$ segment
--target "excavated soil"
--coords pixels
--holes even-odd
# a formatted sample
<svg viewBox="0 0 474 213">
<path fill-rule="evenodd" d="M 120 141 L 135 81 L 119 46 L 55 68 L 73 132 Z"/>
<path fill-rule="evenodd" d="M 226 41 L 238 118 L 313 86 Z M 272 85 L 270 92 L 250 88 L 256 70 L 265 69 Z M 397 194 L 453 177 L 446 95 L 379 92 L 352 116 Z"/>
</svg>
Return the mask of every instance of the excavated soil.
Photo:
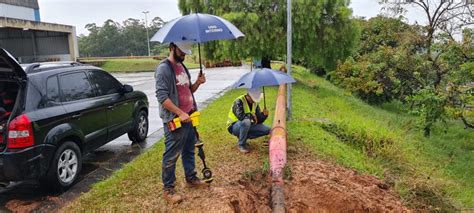
<svg viewBox="0 0 474 213">
<path fill-rule="evenodd" d="M 254 153 L 247 155 L 239 153 L 237 150 L 233 150 L 237 161 L 241 157 L 245 159 L 239 162 L 233 161 L 226 161 L 219 163 L 219 166 L 213 168 L 214 180 L 210 186 L 196 189 L 187 187 L 182 181 L 177 181 L 177 190 L 180 194 L 185 196 L 184 202 L 177 204 L 166 203 L 165 210 L 163 206 L 159 209 L 167 211 L 188 211 L 211 212 L 272 212 L 269 206 L 270 190 L 270 184 L 259 169 L 261 165 L 258 161 L 258 156 Z M 250 158 L 250 161 L 244 158 Z M 157 193 L 161 193 L 159 190 Z"/>
<path fill-rule="evenodd" d="M 300 160 L 298 161 L 290 162 L 292 173 L 292 180 L 285 185 L 285 192 L 287 209 L 291 212 L 307 212 L 317 210 L 323 212 L 409 212 L 410 210 L 403 206 L 398 195 L 387 184 L 373 176 L 359 174 L 357 171 L 330 164 L 326 162 L 317 160 L 305 161 Z"/>
<path fill-rule="evenodd" d="M 13 200 L 6 203 L 5 208 L 13 212 L 31 212 L 40 206 L 40 204 L 39 202 L 27 201 Z"/>
<path fill-rule="evenodd" d="M 289 160 L 290 178 L 285 181 L 285 187 L 286 205 L 288 212 L 411 212 L 408 208 L 403 206 L 397 193 L 387 184 L 373 176 L 360 174 L 356 171 L 319 160 L 306 154 L 293 154 Z M 232 161 L 222 162 L 214 171 L 216 179 L 211 186 L 201 189 L 189 189 L 182 184 L 178 186 L 178 191 L 186 196 L 186 200 L 179 204 L 166 204 L 166 209 L 172 211 L 184 211 L 255 212 L 271 212 L 270 203 L 270 183 L 266 173 L 261 168 L 261 164 L 257 163 L 260 155 L 264 153 L 246 155 L 238 153 L 236 157 L 244 159 L 240 162 Z"/>
</svg>

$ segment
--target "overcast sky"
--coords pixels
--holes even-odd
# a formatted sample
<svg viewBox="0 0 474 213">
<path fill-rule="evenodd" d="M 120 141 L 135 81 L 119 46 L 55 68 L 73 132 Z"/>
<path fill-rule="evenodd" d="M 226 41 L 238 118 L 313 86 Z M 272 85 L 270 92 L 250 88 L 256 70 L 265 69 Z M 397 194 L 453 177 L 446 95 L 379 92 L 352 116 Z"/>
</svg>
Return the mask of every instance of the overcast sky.
<svg viewBox="0 0 474 213">
<path fill-rule="evenodd" d="M 77 34 L 89 34 L 84 27 L 87 23 L 95 23 L 99 25 L 103 24 L 105 20 L 110 19 L 120 23 L 129 18 L 141 19 L 144 20 L 145 16 L 142 12 L 149 11 L 148 20 L 150 20 L 154 17 L 159 16 L 166 22 L 177 17 L 181 16 L 177 4 L 178 0 L 39 0 L 41 18 L 42 22 L 56 23 L 76 26 Z M 380 6 L 377 0 L 352 0 L 351 7 L 353 8 L 354 16 L 363 16 L 369 18 L 377 15 L 380 11 Z M 415 10 L 408 14 L 410 22 L 414 22 L 417 19 L 422 24 L 422 13 Z"/>
</svg>

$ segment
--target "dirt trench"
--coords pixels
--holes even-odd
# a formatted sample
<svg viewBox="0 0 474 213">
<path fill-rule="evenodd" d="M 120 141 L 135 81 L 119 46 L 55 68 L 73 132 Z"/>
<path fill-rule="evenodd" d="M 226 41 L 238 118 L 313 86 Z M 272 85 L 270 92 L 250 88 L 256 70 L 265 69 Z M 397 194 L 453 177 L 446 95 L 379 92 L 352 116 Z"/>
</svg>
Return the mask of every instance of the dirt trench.
<svg viewBox="0 0 474 213">
<path fill-rule="evenodd" d="M 288 163 L 290 170 L 288 177 L 285 181 L 285 188 L 286 206 L 288 212 L 411 212 L 402 203 L 398 195 L 391 186 L 373 176 L 361 174 L 354 170 L 335 165 L 315 158 L 305 154 L 293 154 Z M 186 200 L 180 204 L 167 204 L 167 210 L 174 211 L 185 211 L 214 212 L 271 212 L 270 203 L 270 181 L 266 171 L 254 162 L 257 154 L 246 155 L 238 153 L 235 159 L 243 159 L 239 162 L 221 162 L 220 166 L 215 169 L 216 181 L 210 187 L 203 189 L 191 189 L 181 186 L 179 191 L 186 194 Z"/>
</svg>

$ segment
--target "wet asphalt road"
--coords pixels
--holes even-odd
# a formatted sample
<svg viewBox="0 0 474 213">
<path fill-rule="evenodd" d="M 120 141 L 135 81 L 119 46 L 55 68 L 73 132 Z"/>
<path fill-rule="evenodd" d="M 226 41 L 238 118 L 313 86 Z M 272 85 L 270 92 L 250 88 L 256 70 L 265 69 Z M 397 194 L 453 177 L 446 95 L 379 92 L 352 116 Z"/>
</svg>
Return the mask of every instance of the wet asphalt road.
<svg viewBox="0 0 474 213">
<path fill-rule="evenodd" d="M 123 83 L 133 86 L 135 90 L 143 91 L 148 96 L 149 104 L 149 121 L 150 125 L 147 139 L 144 143 L 132 145 L 126 134 L 107 144 L 101 147 L 92 153 L 84 157 L 83 168 L 78 180 L 74 186 L 64 193 L 53 193 L 42 187 L 35 181 L 28 181 L 13 183 L 5 187 L 0 187 L 0 212 L 20 211 L 24 211 L 28 212 L 33 211 L 47 212 L 55 210 L 86 192 L 90 189 L 91 184 L 104 179 L 111 175 L 115 170 L 119 169 L 126 163 L 145 151 L 157 142 L 163 137 L 163 123 L 159 117 L 158 106 L 155 96 L 155 92 L 154 73 L 150 72 L 144 73 L 114 74 L 117 79 Z M 203 70 L 208 81 L 197 90 L 195 94 L 199 110 L 205 107 L 211 102 L 222 95 L 225 91 L 229 90 L 235 81 L 250 69 L 242 67 L 233 67 L 231 68 L 216 68 Z M 192 82 L 196 79 L 199 70 L 191 70 Z"/>
</svg>

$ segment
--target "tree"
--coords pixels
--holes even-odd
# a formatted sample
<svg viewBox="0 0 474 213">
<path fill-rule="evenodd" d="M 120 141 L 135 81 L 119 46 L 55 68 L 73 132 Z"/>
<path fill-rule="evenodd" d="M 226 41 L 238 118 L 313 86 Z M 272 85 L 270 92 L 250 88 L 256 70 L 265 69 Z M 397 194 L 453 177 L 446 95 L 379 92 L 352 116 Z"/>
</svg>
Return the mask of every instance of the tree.
<svg viewBox="0 0 474 213">
<path fill-rule="evenodd" d="M 447 73 L 447 70 L 442 68 L 437 61 L 439 58 L 440 53 L 432 54 L 433 49 L 432 48 L 436 34 L 443 32 L 450 36 L 453 41 L 454 39 L 454 34 L 459 33 L 465 28 L 474 25 L 474 4 L 468 0 L 381 0 L 380 2 L 386 5 L 386 9 L 397 15 L 402 14 L 410 7 L 412 6 L 420 8 L 424 11 L 428 25 L 426 27 L 426 42 L 425 46 L 426 50 L 426 58 L 433 62 L 433 66 L 436 78 L 434 84 L 436 90 Z"/>
<path fill-rule="evenodd" d="M 98 34 L 98 36 L 100 39 L 99 52 L 102 53 L 102 56 L 108 56 L 106 57 L 114 56 L 118 56 L 122 53 L 123 53 L 125 48 L 121 45 L 125 41 L 121 35 L 121 28 L 120 24 L 110 19 L 105 21 Z"/>
<path fill-rule="evenodd" d="M 104 22 L 103 26 L 98 26 L 95 24 L 87 24 L 86 29 L 90 32 L 88 36 L 81 36 L 78 41 L 80 50 L 82 54 L 89 56 L 118 56 L 125 49 L 120 45 L 117 44 L 122 44 L 121 29 L 120 24 L 110 19 Z"/>
<path fill-rule="evenodd" d="M 462 42 L 455 42 L 451 39 L 447 39 L 439 45 L 447 50 L 440 56 L 445 63 L 444 65 L 450 70 L 447 79 L 448 79 L 446 83 L 444 83 L 445 87 L 444 93 L 447 98 L 446 107 L 452 117 L 457 118 L 462 120 L 466 128 L 474 128 L 474 64 L 473 60 L 474 56 L 474 29 L 465 29 L 463 32 L 463 37 Z M 450 35 L 445 35 L 445 38 L 450 38 Z"/>
<path fill-rule="evenodd" d="M 335 72 L 331 73 L 331 78 L 334 83 L 352 92 L 366 101 L 372 104 L 381 104 L 396 99 L 403 101 L 408 97 L 412 95 L 427 83 L 422 80 L 426 77 L 426 67 L 423 66 L 422 59 L 418 54 L 421 41 L 421 33 L 418 26 L 411 26 L 398 19 L 379 16 L 367 20 L 357 20 L 362 27 L 360 43 L 357 53 L 354 56 L 339 64 Z"/>
<path fill-rule="evenodd" d="M 294 29 L 293 39 L 294 47 L 294 55 L 296 59 L 302 59 L 305 65 L 313 69 L 323 68 L 328 71 L 335 70 L 338 60 L 344 60 L 353 53 L 358 44 L 360 29 L 357 22 L 351 18 L 353 12 L 347 7 L 350 1 L 333 0 L 335 1 L 309 1 L 299 0 L 294 3 L 293 23 Z"/>
<path fill-rule="evenodd" d="M 125 54 L 130 56 L 131 55 L 147 55 L 147 43 L 146 30 L 144 25 L 139 21 L 141 20 L 129 18 L 123 22 L 122 33 L 122 38 L 125 42 L 121 44 L 124 48 Z"/>
<path fill-rule="evenodd" d="M 204 45 L 204 53 L 207 59 L 214 61 L 220 61 L 228 58 L 235 60 L 242 58 L 250 57 L 262 59 L 270 59 L 275 58 L 283 54 L 285 50 L 285 33 L 283 28 L 284 24 L 285 10 L 276 10 L 284 4 L 284 0 L 272 1 L 268 0 L 246 1 L 238 2 L 226 0 L 222 1 L 214 0 L 203 1 L 193 0 L 179 0 L 179 7 L 183 14 L 194 12 L 196 7 L 199 12 L 214 14 L 222 17 L 237 26 L 246 36 L 246 37 L 237 41 L 209 42 Z M 275 8 L 269 10 L 266 8 Z"/>
<path fill-rule="evenodd" d="M 242 1 L 220 0 L 179 0 L 179 8 L 184 15 L 196 11 L 213 14 L 223 17 L 238 27 L 246 36 L 238 41 L 212 42 L 205 44 L 204 52 L 208 60 L 220 60 L 228 58 L 236 59 L 240 58 L 277 59 L 284 60 L 286 52 L 286 0 L 251 0 Z M 342 60 L 351 54 L 356 45 L 359 31 L 357 25 L 351 18 L 352 12 L 348 7 L 349 0 L 318 1 L 293 0 L 293 52 L 295 61 L 302 63 L 313 70 L 320 69 L 333 70 L 336 66 L 338 60 Z"/>
<path fill-rule="evenodd" d="M 472 32 L 471 28 L 474 24 L 474 4 L 469 0 L 380 0 L 386 7 L 385 9 L 395 15 L 402 15 L 411 6 L 422 9 L 426 16 L 427 24 L 424 28 L 424 39 L 423 51 L 419 54 L 424 56 L 425 60 L 422 64 L 427 75 L 421 79 L 423 83 L 420 87 L 413 95 L 407 98 L 412 102 L 413 111 L 419 114 L 423 124 L 425 135 L 429 136 L 432 124 L 438 120 L 444 120 L 444 117 L 459 118 L 464 122 L 466 127 L 471 127 L 469 118 L 473 114 L 465 113 L 466 104 L 472 102 L 472 83 L 474 80 L 472 77 L 473 68 L 470 63 L 473 57 Z M 456 41 L 456 35 L 462 32 L 463 38 L 461 42 Z"/>
<path fill-rule="evenodd" d="M 156 17 L 152 19 L 152 20 L 149 24 L 150 32 L 154 34 L 155 33 L 160 29 L 162 28 L 165 22 L 159 17 Z"/>
<path fill-rule="evenodd" d="M 84 35 L 81 34 L 78 38 L 78 44 L 81 54 L 82 55 L 89 56 L 94 55 L 95 47 L 94 43 L 98 42 L 94 40 L 95 36 L 90 36 L 90 35 L 97 35 L 98 31 L 99 31 L 99 27 L 92 23 L 93 24 L 87 24 L 85 27 L 89 32 L 89 36 L 84 36 Z"/>
<path fill-rule="evenodd" d="M 78 39 L 79 48 L 81 51 L 82 56 L 104 57 L 115 56 L 144 56 L 148 55 L 146 30 L 144 21 L 137 19 L 129 18 L 121 24 L 109 19 L 101 26 L 96 25 L 95 23 L 87 24 L 86 28 L 89 32 L 88 36 L 81 35 Z M 159 17 L 155 17 L 150 23 L 149 30 L 153 33 L 158 31 L 164 24 L 163 20 Z M 151 43 L 151 49 L 153 54 L 158 55 L 163 49 L 163 45 L 156 43 Z"/>
<path fill-rule="evenodd" d="M 468 0 L 381 0 L 380 2 L 385 4 L 387 9 L 396 15 L 405 13 L 409 7 L 413 6 L 422 9 L 426 16 L 426 19 L 428 23 L 426 31 L 427 43 L 427 49 L 430 50 L 429 48 L 433 41 L 434 35 L 439 31 L 443 31 L 447 33 L 451 36 L 457 31 L 459 33 L 464 28 L 473 25 L 474 3 Z"/>
<path fill-rule="evenodd" d="M 422 48 L 421 29 L 416 25 L 410 25 L 397 18 L 390 18 L 382 16 L 378 16 L 368 20 L 360 19 L 358 21 L 361 28 L 360 44 L 356 54 L 361 55 L 367 54 L 377 50 L 382 47 L 388 47 L 397 48 L 403 46 L 409 48 L 412 53 L 421 52 Z"/>
</svg>

